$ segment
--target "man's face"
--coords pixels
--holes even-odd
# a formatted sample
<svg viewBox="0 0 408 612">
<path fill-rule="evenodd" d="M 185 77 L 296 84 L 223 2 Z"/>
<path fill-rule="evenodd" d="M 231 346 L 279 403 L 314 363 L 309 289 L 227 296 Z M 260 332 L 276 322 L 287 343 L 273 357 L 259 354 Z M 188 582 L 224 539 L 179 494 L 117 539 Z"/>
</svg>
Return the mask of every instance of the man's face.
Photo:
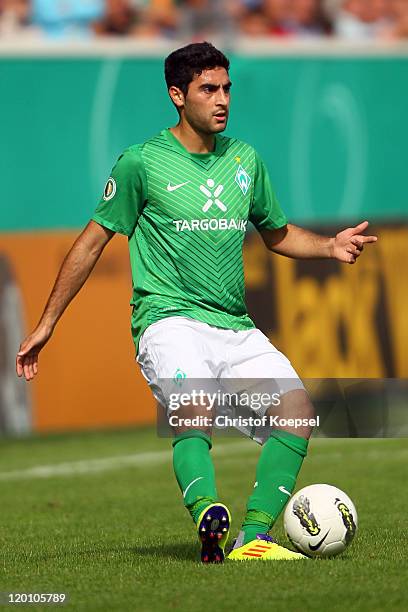
<svg viewBox="0 0 408 612">
<path fill-rule="evenodd" d="M 194 77 L 193 81 L 189 85 L 187 95 L 183 99 L 183 105 L 180 110 L 184 113 L 184 117 L 193 128 L 198 131 L 205 134 L 212 134 L 224 131 L 228 120 L 230 100 L 230 91 L 231 83 L 227 71 L 221 67 L 217 67 L 209 70 L 205 70 L 199 75 Z"/>
</svg>

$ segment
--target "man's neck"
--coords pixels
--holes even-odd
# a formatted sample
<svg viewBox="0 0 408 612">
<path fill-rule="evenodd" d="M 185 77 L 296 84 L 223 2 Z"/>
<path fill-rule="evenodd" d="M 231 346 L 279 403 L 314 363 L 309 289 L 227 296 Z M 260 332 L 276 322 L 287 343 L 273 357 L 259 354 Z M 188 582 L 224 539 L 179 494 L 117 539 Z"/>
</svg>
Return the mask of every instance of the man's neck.
<svg viewBox="0 0 408 612">
<path fill-rule="evenodd" d="M 188 124 L 182 121 L 170 130 L 172 133 L 190 153 L 206 153 L 213 152 L 215 148 L 215 134 L 204 134 L 197 132 Z"/>
</svg>

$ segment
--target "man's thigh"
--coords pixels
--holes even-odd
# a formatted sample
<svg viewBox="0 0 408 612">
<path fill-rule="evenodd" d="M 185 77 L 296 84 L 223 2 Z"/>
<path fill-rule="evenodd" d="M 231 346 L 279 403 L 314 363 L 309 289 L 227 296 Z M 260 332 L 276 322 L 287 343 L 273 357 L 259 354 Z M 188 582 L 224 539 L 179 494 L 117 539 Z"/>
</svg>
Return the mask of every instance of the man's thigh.
<svg viewBox="0 0 408 612">
<path fill-rule="evenodd" d="M 267 416 L 270 423 L 269 417 L 275 417 L 283 422 L 299 419 L 309 419 L 313 417 L 313 407 L 303 384 L 296 371 L 287 357 L 275 347 L 259 329 L 243 332 L 243 340 L 237 339 L 236 345 L 230 352 L 228 375 L 231 379 L 231 383 L 237 390 L 247 393 L 251 399 L 251 406 L 257 405 L 253 412 L 258 418 Z M 261 443 L 270 436 L 271 426 L 262 426 L 255 432 L 250 433 L 252 437 Z M 280 427 L 304 437 L 309 437 L 312 428 L 307 426 L 293 427 L 289 425 Z"/>
<path fill-rule="evenodd" d="M 304 389 L 304 386 L 296 371 L 287 357 L 275 347 L 263 333 L 258 328 L 244 332 L 240 332 L 242 335 L 242 341 L 238 335 L 235 345 L 231 349 L 229 353 L 229 360 L 228 377 L 235 379 L 256 379 L 261 385 L 262 381 L 269 382 L 272 389 L 273 383 L 283 392 L 296 389 Z"/>
<path fill-rule="evenodd" d="M 215 355 L 211 345 L 211 341 L 206 337 L 204 324 L 182 317 L 168 317 L 149 326 L 140 338 L 137 360 L 142 367 L 147 362 L 153 366 L 158 378 L 177 378 L 180 373 L 186 378 L 213 377 L 213 363 Z"/>
<path fill-rule="evenodd" d="M 214 374 L 215 364 L 215 354 L 211 343 L 205 333 L 207 325 L 181 317 L 168 317 L 148 327 L 140 341 L 137 359 L 143 375 L 146 379 L 155 397 L 165 410 L 168 418 L 173 417 L 171 421 L 173 430 L 176 435 L 190 429 L 199 429 L 211 434 L 208 423 L 213 415 L 206 401 L 198 392 L 201 388 L 210 393 L 217 385 Z M 199 425 L 189 425 L 189 420 L 202 417 Z"/>
</svg>

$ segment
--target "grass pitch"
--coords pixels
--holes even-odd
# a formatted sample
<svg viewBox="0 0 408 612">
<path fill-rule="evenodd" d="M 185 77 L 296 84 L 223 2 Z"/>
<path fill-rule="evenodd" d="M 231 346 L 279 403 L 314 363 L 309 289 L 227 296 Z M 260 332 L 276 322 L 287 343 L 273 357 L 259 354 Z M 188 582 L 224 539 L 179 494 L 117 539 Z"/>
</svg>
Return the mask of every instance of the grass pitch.
<svg viewBox="0 0 408 612">
<path fill-rule="evenodd" d="M 223 565 L 204 566 L 198 561 L 199 550 L 193 525 L 182 503 L 172 470 L 170 440 L 158 439 L 153 429 L 66 435 L 3 442 L 0 462 L 2 571 L 0 591 L 48 593 L 68 593 L 67 607 L 77 610 L 159 611 L 164 610 L 249 610 L 272 611 L 407 610 L 407 520 L 408 492 L 406 484 L 408 449 L 408 440 L 313 440 L 296 488 L 324 481 L 344 489 L 355 502 L 359 516 L 359 531 L 353 544 L 344 554 L 334 559 L 300 562 L 227 562 Z M 217 438 L 213 453 L 220 497 L 232 509 L 233 535 L 237 533 L 253 483 L 259 448 L 252 442 L 242 439 Z M 280 520 L 273 532 L 279 541 L 287 545 Z M 48 610 L 50 606 L 30 605 L 31 610 Z"/>
</svg>

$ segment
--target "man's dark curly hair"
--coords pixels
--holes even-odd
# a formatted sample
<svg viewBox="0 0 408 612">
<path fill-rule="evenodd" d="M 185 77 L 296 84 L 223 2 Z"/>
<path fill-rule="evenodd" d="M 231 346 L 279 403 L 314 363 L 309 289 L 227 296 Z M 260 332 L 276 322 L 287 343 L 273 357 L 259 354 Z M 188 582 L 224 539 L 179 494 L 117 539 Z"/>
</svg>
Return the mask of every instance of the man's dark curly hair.
<svg viewBox="0 0 408 612">
<path fill-rule="evenodd" d="M 226 56 L 209 42 L 202 42 L 200 43 L 192 43 L 173 52 L 165 59 L 165 78 L 168 89 L 172 86 L 176 86 L 182 91 L 184 95 L 187 95 L 188 87 L 195 75 L 199 76 L 204 70 L 219 67 L 224 67 L 228 73 L 230 64 Z"/>
</svg>

